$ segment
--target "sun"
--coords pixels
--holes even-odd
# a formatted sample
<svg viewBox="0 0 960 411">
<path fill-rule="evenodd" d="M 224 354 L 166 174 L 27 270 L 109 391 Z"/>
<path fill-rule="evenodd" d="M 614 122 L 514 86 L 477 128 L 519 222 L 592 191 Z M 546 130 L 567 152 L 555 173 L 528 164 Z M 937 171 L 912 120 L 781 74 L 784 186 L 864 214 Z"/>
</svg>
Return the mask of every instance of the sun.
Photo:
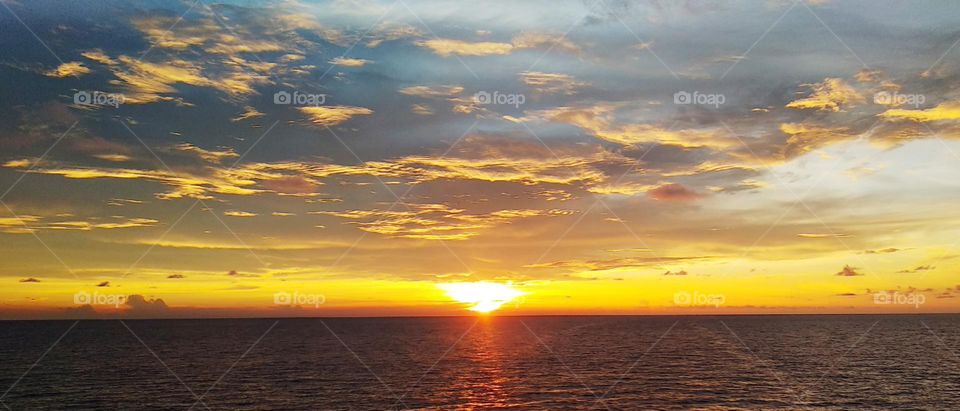
<svg viewBox="0 0 960 411">
<path fill-rule="evenodd" d="M 452 283 L 438 284 L 438 287 L 445 291 L 449 297 L 458 302 L 472 305 L 469 310 L 481 313 L 488 313 L 495 310 L 525 293 L 515 289 L 510 284 L 506 284 L 486 282 L 474 282 L 472 283 Z"/>
</svg>

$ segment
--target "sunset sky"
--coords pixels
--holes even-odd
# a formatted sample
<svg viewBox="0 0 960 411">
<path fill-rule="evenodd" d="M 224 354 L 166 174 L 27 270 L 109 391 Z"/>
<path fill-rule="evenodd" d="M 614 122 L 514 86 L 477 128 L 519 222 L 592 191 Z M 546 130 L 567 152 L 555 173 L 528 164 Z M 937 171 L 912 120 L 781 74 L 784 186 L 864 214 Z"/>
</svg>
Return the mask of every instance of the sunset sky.
<svg viewBox="0 0 960 411">
<path fill-rule="evenodd" d="M 0 0 L 0 318 L 246 316 L 462 315 L 471 305 L 451 296 L 450 284 L 486 282 L 515 291 L 498 314 L 567 314 L 955 312 L 960 308 L 960 61 L 959 4 L 947 2 L 799 1 L 506 1 L 453 3 L 438 1 L 36 1 Z M 878 303 L 877 292 L 887 292 L 898 301 Z"/>
</svg>

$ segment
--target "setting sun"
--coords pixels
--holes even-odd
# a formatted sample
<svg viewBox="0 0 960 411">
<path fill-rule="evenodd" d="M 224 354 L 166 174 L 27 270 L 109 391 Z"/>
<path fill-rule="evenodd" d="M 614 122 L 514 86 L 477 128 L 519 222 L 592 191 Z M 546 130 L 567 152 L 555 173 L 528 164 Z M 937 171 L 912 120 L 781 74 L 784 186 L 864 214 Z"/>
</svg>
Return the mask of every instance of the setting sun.
<svg viewBox="0 0 960 411">
<path fill-rule="evenodd" d="M 472 305 L 469 310 L 482 313 L 488 313 L 495 310 L 525 293 L 515 289 L 509 284 L 504 284 L 484 282 L 476 282 L 474 283 L 456 283 L 438 284 L 438 287 L 444 290 L 449 297 L 458 302 Z"/>
</svg>

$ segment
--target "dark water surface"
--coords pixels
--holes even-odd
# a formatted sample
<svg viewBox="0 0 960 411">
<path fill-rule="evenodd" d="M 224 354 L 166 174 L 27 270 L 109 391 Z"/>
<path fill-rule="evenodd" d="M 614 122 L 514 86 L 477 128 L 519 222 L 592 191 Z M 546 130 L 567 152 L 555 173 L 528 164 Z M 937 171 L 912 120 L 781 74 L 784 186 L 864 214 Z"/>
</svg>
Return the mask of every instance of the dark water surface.
<svg viewBox="0 0 960 411">
<path fill-rule="evenodd" d="M 927 315 L 923 316 L 735 316 L 713 317 L 553 317 L 185 320 L 39 321 L 0 322 L 0 389 L 5 391 L 0 409 L 196 409 L 372 410 L 395 409 L 838 409 L 960 409 L 960 315 Z"/>
</svg>

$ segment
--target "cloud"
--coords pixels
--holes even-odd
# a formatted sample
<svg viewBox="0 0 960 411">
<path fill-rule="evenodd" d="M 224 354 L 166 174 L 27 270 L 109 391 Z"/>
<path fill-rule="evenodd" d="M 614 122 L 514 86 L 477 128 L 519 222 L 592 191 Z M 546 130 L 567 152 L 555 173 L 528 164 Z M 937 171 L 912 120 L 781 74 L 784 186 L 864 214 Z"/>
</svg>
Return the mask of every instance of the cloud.
<svg viewBox="0 0 960 411">
<path fill-rule="evenodd" d="M 108 281 L 104 281 L 97 284 L 96 287 L 108 287 L 110 286 L 110 282 Z"/>
<path fill-rule="evenodd" d="M 141 295 L 137 294 L 132 294 L 127 297 L 124 304 L 129 309 L 125 312 L 130 315 L 158 315 L 168 313 L 170 310 L 166 303 L 160 298 L 154 299 L 148 299 Z"/>
<path fill-rule="evenodd" d="M 186 278 L 184 275 L 180 274 L 173 274 L 169 275 L 165 278 L 172 279 L 181 279 Z"/>
<path fill-rule="evenodd" d="M 359 230 L 391 237 L 430 240 L 465 240 L 479 235 L 482 230 L 524 218 L 569 215 L 570 211 L 558 210 L 507 209 L 479 214 L 470 214 L 461 209 L 455 209 L 443 204 L 408 204 L 409 209 L 401 211 L 377 210 L 320 211 L 310 213 L 312 214 L 333 216 L 351 220 L 365 220 L 354 223 Z"/>
<path fill-rule="evenodd" d="M 956 120 L 960 119 L 960 103 L 956 102 L 944 102 L 932 108 L 912 110 L 908 109 L 890 109 L 879 114 L 880 117 L 891 120 L 909 120 L 917 122 L 928 122 L 952 120 Z"/>
<path fill-rule="evenodd" d="M 845 141 L 851 139 L 855 136 L 851 130 L 845 127 L 834 127 L 821 125 L 813 123 L 783 123 L 779 125 L 780 131 L 789 136 L 783 149 L 783 154 L 785 158 L 793 158 L 811 151 L 817 148 L 825 146 L 836 142 Z"/>
<path fill-rule="evenodd" d="M 362 67 L 367 64 L 371 62 L 370 60 L 351 58 L 341 57 L 336 57 L 328 62 L 333 65 L 349 67 Z"/>
<path fill-rule="evenodd" d="M 172 147 L 178 151 L 191 153 L 196 155 L 202 159 L 211 163 L 219 163 L 226 158 L 235 158 L 240 156 L 231 148 L 226 148 L 218 151 L 214 150 L 205 150 L 189 143 L 182 143 Z"/>
<path fill-rule="evenodd" d="M 184 85 L 217 89 L 233 97 L 240 97 L 256 93 L 252 86 L 259 84 L 270 84 L 269 76 L 257 72 L 271 68 L 259 63 L 250 63 L 239 57 L 232 57 L 222 62 L 221 73 L 215 78 L 206 77 L 203 72 L 204 67 L 200 63 L 174 58 L 168 59 L 161 63 L 144 61 L 121 54 L 115 59 L 110 58 L 100 51 L 93 51 L 82 54 L 87 58 L 104 64 L 109 68 L 117 79 L 111 82 L 123 88 L 124 104 L 144 104 L 158 102 L 176 102 L 184 105 L 183 99 L 169 96 L 178 93 L 177 85 Z"/>
<path fill-rule="evenodd" d="M 580 53 L 579 47 L 569 40 L 559 35 L 535 32 L 525 32 L 514 37 L 510 43 L 496 42 L 474 42 L 452 39 L 446 39 L 440 38 L 420 41 L 415 44 L 421 47 L 428 48 L 436 54 L 445 57 L 452 55 L 473 56 L 507 55 L 516 50 L 534 48 L 552 48 L 573 53 Z"/>
<path fill-rule="evenodd" d="M 863 276 L 864 274 L 859 271 L 859 268 L 848 266 L 850 265 L 845 265 L 842 270 L 836 273 L 835 275 L 838 276 L 850 277 L 853 276 Z"/>
<path fill-rule="evenodd" d="M 802 109 L 811 109 L 837 112 L 848 106 L 865 102 L 864 97 L 841 79 L 837 78 L 826 78 L 823 82 L 803 85 L 811 89 L 811 93 L 808 97 L 793 101 L 787 104 L 785 108 Z"/>
<path fill-rule="evenodd" d="M 556 34 L 537 32 L 525 32 L 516 36 L 512 39 L 512 43 L 517 49 L 532 48 L 551 48 L 556 50 L 560 50 L 575 54 L 580 54 L 580 48 L 570 40 L 564 36 Z"/>
<path fill-rule="evenodd" d="M 435 112 L 432 107 L 426 105 L 418 104 L 413 104 L 411 107 L 411 112 L 418 115 L 425 116 L 429 116 L 435 114 Z"/>
<path fill-rule="evenodd" d="M 646 192 L 647 196 L 652 199 L 659 201 L 678 202 L 687 202 L 696 200 L 702 197 L 702 195 L 691 189 L 683 185 L 676 183 L 671 183 L 662 185 Z"/>
<path fill-rule="evenodd" d="M 892 253 L 896 252 L 901 251 L 900 249 L 890 247 L 892 248 L 886 248 L 875 250 L 866 250 L 862 253 L 867 254 L 879 254 Z"/>
<path fill-rule="evenodd" d="M 62 78 L 70 76 L 77 76 L 87 74 L 92 71 L 80 62 L 68 62 L 60 65 L 55 69 L 43 73 L 47 76 L 52 77 Z"/>
<path fill-rule="evenodd" d="M 439 38 L 416 42 L 417 46 L 428 48 L 440 56 L 447 57 L 451 55 L 472 56 L 505 55 L 511 53 L 514 47 L 511 43 L 484 42 L 470 42 L 459 40 Z"/>
<path fill-rule="evenodd" d="M 547 263 L 540 263 L 525 265 L 524 268 L 559 268 L 570 269 L 576 271 L 602 271 L 625 268 L 654 268 L 669 263 L 683 261 L 702 260 L 712 258 L 704 256 L 680 257 L 659 257 L 653 256 L 651 257 L 621 258 L 600 260 L 566 260 Z M 666 275 L 679 275 L 680 272 L 686 273 L 686 270 Z"/>
<path fill-rule="evenodd" d="M 434 86 L 419 85 L 415 86 L 411 86 L 400 89 L 399 93 L 407 95 L 428 98 L 447 98 L 454 97 L 460 94 L 464 91 L 464 87 L 457 85 L 440 85 Z"/>
<path fill-rule="evenodd" d="M 20 279 L 19 282 L 22 283 L 37 283 L 42 282 L 38 279 L 33 277 L 27 277 L 29 278 Z"/>
<path fill-rule="evenodd" d="M 858 82 L 865 83 L 873 83 L 878 81 L 882 77 L 882 73 L 880 70 L 870 69 L 864 68 L 857 72 L 854 77 Z"/>
<path fill-rule="evenodd" d="M 571 95 L 575 94 L 579 88 L 589 85 L 589 83 L 578 81 L 572 76 L 564 74 L 539 72 L 533 71 L 526 71 L 521 73 L 521 79 L 523 83 L 540 93 Z"/>
<path fill-rule="evenodd" d="M 232 122 L 237 122 L 250 119 L 255 118 L 261 117 L 265 115 L 264 113 L 260 112 L 255 108 L 251 106 L 244 106 L 244 112 L 236 117 L 231 119 Z"/>
<path fill-rule="evenodd" d="M 298 110 L 307 115 L 311 122 L 315 125 L 328 127 L 337 125 L 359 115 L 370 115 L 374 112 L 368 108 L 348 106 L 316 106 L 314 107 L 298 107 Z"/>
<path fill-rule="evenodd" d="M 897 273 L 904 274 L 917 273 L 927 271 L 931 271 L 937 268 L 930 265 L 922 265 L 911 269 L 907 269 L 899 271 L 897 271 Z"/>
<path fill-rule="evenodd" d="M 621 105 L 609 103 L 599 103 L 591 106 L 579 107 L 561 107 L 535 112 L 523 120 L 540 119 L 553 122 L 573 125 L 590 132 L 597 138 L 623 145 L 634 145 L 653 142 L 689 148 L 707 147 L 719 150 L 729 150 L 742 147 L 742 143 L 725 131 L 706 129 L 685 129 L 675 130 L 654 125 L 633 123 L 621 124 L 616 120 L 615 113 Z"/>
<path fill-rule="evenodd" d="M 684 276 L 688 275 L 688 272 L 684 270 L 674 272 L 672 271 L 667 271 L 662 275 L 669 276 Z"/>
<path fill-rule="evenodd" d="M 35 232 L 37 230 L 69 230 L 88 231 L 96 229 L 121 229 L 154 226 L 158 221 L 154 219 L 144 218 L 128 218 L 120 216 L 111 216 L 116 221 L 106 222 L 102 222 L 96 218 L 93 222 L 87 221 L 48 221 L 49 218 L 33 215 L 21 215 L 17 217 L 0 217 L 0 232 L 11 234 L 27 234 Z"/>
<path fill-rule="evenodd" d="M 226 211 L 223 213 L 225 216 L 236 217 L 254 217 L 258 215 L 257 213 L 243 211 L 229 210 L 231 211 Z"/>
<path fill-rule="evenodd" d="M 801 238 L 815 239 L 834 238 L 847 238 L 851 236 L 843 233 L 801 233 L 796 235 Z"/>
</svg>

